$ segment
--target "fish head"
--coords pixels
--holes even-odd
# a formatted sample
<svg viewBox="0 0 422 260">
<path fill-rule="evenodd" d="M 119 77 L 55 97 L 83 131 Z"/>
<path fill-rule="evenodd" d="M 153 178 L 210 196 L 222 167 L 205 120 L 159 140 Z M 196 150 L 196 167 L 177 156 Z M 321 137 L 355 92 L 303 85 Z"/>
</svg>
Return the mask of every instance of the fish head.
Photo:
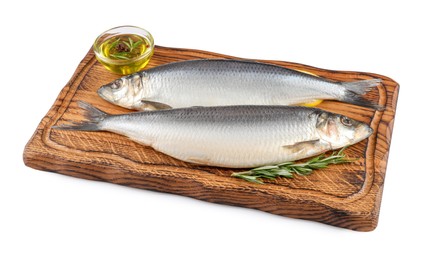
<svg viewBox="0 0 422 260">
<path fill-rule="evenodd" d="M 354 144 L 359 142 L 367 138 L 373 133 L 373 129 L 366 124 L 362 122 L 352 119 L 343 115 L 335 114 L 327 112 L 323 112 L 318 115 L 316 124 L 317 130 L 322 140 L 330 143 L 332 149 L 338 149 L 345 146 Z"/>
<path fill-rule="evenodd" d="M 141 95 L 142 83 L 141 76 L 137 73 L 130 75 L 122 77 L 108 84 L 104 85 L 98 89 L 97 94 L 105 100 L 116 105 L 130 109 L 136 109 L 141 99 L 138 95 Z"/>
</svg>

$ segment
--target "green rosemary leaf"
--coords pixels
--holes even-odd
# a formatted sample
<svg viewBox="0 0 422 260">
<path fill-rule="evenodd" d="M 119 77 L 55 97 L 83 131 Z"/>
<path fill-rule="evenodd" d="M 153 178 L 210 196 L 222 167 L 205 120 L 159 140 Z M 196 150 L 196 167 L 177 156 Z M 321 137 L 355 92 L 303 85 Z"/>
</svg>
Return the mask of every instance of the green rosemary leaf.
<svg viewBox="0 0 422 260">
<path fill-rule="evenodd" d="M 272 179 L 276 177 L 276 176 L 273 172 L 269 171 L 255 171 L 254 169 L 253 174 L 254 172 L 254 176 L 265 177 L 263 178 L 268 178 Z"/>
<path fill-rule="evenodd" d="M 281 169 L 275 173 L 277 174 L 277 175 L 281 177 L 292 178 L 294 177 L 293 174 L 285 169 Z"/>
<path fill-rule="evenodd" d="M 283 162 L 285 163 L 281 163 L 276 165 L 277 167 L 288 166 L 294 164 L 294 162 Z"/>
<path fill-rule="evenodd" d="M 140 40 L 136 42 L 133 44 L 133 49 L 137 48 L 139 45 L 143 43 L 143 40 Z"/>
<path fill-rule="evenodd" d="M 267 165 L 269 166 L 264 166 L 252 169 L 255 171 L 264 170 L 274 169 L 276 169 L 280 168 L 275 165 Z"/>
<path fill-rule="evenodd" d="M 130 49 L 131 49 L 131 47 L 130 43 L 129 43 L 125 41 L 122 42 Z M 129 37 L 129 39 L 130 39 L 130 38 Z"/>
<path fill-rule="evenodd" d="M 119 38 L 116 40 L 111 44 L 109 49 L 111 49 L 115 48 L 120 41 L 120 38 Z"/>
<path fill-rule="evenodd" d="M 240 173 L 235 173 L 231 176 L 243 179 L 247 181 L 260 184 L 264 184 L 265 183 L 258 179 L 260 178 L 256 176 L 252 176 L 247 174 L 249 172 L 238 172 Z"/>
<path fill-rule="evenodd" d="M 129 60 L 130 58 L 125 56 L 124 54 L 126 53 L 119 53 L 117 54 L 110 54 L 111 57 L 119 59 Z"/>
</svg>

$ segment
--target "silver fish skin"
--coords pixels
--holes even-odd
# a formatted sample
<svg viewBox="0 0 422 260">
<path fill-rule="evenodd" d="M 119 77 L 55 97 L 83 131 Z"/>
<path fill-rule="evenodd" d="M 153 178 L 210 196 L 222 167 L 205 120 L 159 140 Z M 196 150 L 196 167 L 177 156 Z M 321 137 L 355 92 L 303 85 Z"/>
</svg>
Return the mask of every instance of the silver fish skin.
<svg viewBox="0 0 422 260">
<path fill-rule="evenodd" d="M 177 62 L 159 66 L 123 77 L 101 87 L 97 92 L 104 99 L 112 103 L 129 109 L 146 110 L 151 110 L 167 108 L 176 108 L 196 106 L 264 105 L 295 105 L 313 102 L 317 100 L 335 100 L 381 110 L 382 107 L 362 97 L 365 93 L 378 85 L 382 80 L 377 79 L 347 82 L 335 82 L 301 72 L 279 66 L 251 61 L 211 59 L 212 60 L 196 60 Z"/>
<path fill-rule="evenodd" d="M 87 121 L 76 124 L 55 126 L 56 129 L 89 131 L 108 131 L 123 135 L 141 144 L 152 147 L 156 150 L 183 161 L 204 165 L 234 168 L 248 168 L 297 160 L 356 143 L 366 138 L 372 133 L 372 129 L 366 124 L 346 117 L 342 115 L 330 113 L 316 108 L 275 106 L 238 106 L 216 107 L 196 107 L 138 112 L 118 115 L 109 115 L 86 103 L 80 102 L 79 105 L 85 110 Z"/>
</svg>

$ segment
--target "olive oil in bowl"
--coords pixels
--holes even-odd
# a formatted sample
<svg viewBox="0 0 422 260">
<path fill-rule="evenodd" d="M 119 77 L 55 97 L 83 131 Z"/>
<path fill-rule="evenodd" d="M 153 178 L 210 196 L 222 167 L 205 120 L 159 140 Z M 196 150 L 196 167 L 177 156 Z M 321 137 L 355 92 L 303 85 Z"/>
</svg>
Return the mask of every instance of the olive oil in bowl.
<svg viewBox="0 0 422 260">
<path fill-rule="evenodd" d="M 147 65 L 153 54 L 154 44 L 152 36 L 146 31 L 137 27 L 125 26 L 123 27 L 119 27 L 109 30 L 98 37 L 94 44 L 94 51 L 99 62 L 103 64 L 105 68 L 113 72 L 124 75 L 131 74 L 138 71 Z M 117 29 L 120 32 L 116 32 Z"/>
</svg>

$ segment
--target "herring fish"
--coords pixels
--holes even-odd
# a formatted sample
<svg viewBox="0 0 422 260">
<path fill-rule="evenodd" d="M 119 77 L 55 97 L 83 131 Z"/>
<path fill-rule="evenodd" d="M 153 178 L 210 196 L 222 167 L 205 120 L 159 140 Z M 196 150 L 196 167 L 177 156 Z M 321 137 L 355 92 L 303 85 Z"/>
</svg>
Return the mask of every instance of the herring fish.
<svg viewBox="0 0 422 260">
<path fill-rule="evenodd" d="M 375 109 L 382 110 L 381 106 L 361 96 L 381 83 L 381 79 L 375 79 L 347 82 L 336 82 L 298 71 L 274 65 L 251 61 L 211 59 L 176 62 L 171 63 L 135 73 L 118 79 L 101 87 L 97 92 L 104 99 L 112 103 L 129 109 L 142 110 L 150 110 L 199 106 L 264 105 L 298 105 L 306 103 L 311 103 L 317 100 L 335 100 Z"/>
<path fill-rule="evenodd" d="M 123 135 L 141 144 L 152 147 L 156 150 L 183 161 L 203 165 L 236 168 L 248 168 L 291 161 L 309 157 L 331 150 L 354 144 L 370 136 L 373 131 L 367 124 L 351 119 L 345 116 L 324 111 L 316 108 L 280 106 L 239 106 L 195 107 L 163 110 L 145 111 L 116 115 L 110 115 L 84 102 L 79 102 L 79 106 L 84 109 L 86 121 L 72 124 L 55 126 L 56 129 L 89 131 L 108 131 Z"/>
</svg>

